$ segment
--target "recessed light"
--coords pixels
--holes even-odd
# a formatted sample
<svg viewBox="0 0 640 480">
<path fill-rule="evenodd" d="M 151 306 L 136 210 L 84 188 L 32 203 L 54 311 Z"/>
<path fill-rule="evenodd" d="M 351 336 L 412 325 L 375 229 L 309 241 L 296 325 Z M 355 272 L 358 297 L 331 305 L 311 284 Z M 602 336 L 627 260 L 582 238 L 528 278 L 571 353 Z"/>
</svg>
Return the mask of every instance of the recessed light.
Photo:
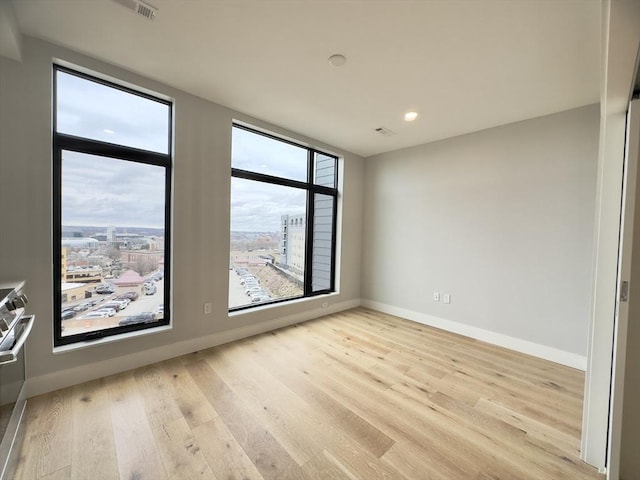
<svg viewBox="0 0 640 480">
<path fill-rule="evenodd" d="M 335 54 L 331 56 L 330 56 L 328 60 L 331 65 L 335 67 L 339 67 L 344 65 L 345 64 L 347 60 L 345 56 L 341 54 Z"/>
<path fill-rule="evenodd" d="M 418 116 L 418 113 L 414 111 L 412 111 L 405 113 L 404 118 L 404 120 L 407 122 L 411 122 L 415 120 Z"/>
</svg>

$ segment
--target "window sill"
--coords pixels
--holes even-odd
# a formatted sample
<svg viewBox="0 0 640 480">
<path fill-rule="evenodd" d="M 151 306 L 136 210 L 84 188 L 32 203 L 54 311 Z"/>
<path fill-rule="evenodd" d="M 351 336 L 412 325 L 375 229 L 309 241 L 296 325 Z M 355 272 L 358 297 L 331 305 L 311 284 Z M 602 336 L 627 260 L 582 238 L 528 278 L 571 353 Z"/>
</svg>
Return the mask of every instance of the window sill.
<svg viewBox="0 0 640 480">
<path fill-rule="evenodd" d="M 259 312 L 276 308 L 281 308 L 287 306 L 298 304 L 303 304 L 315 301 L 320 303 L 319 308 L 327 308 L 321 305 L 325 303 L 331 304 L 333 299 L 339 295 L 339 292 L 332 292 L 325 294 L 308 297 L 302 297 L 285 301 L 278 302 L 270 304 L 263 304 L 237 310 L 228 311 L 228 318 L 231 318 L 255 312 Z"/>
<path fill-rule="evenodd" d="M 157 327 L 114 335 L 90 341 L 82 341 L 71 344 L 55 347 L 53 347 L 52 353 L 55 355 L 90 348 L 95 346 L 114 343 L 127 340 L 138 337 L 166 332 L 172 330 L 172 324 Z"/>
</svg>

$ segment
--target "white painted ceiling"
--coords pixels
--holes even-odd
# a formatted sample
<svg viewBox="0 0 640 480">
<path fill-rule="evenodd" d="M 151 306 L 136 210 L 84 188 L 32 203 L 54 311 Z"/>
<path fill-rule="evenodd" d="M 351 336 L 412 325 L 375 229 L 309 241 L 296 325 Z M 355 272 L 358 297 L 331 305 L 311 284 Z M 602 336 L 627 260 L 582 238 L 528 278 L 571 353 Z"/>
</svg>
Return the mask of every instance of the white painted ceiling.
<svg viewBox="0 0 640 480">
<path fill-rule="evenodd" d="M 415 145 L 599 102 L 600 0 L 343 0 L 226 0 L 149 0 L 159 11 L 155 20 L 148 21 L 110 0 L 13 0 L 21 33 L 43 39 L 122 67 L 247 114 L 363 156 Z M 342 68 L 331 67 L 326 59 L 336 52 L 349 58 Z M 407 110 L 417 110 L 421 116 L 411 124 L 401 119 Z M 397 134 L 386 138 L 373 130 L 382 125 Z"/>
</svg>

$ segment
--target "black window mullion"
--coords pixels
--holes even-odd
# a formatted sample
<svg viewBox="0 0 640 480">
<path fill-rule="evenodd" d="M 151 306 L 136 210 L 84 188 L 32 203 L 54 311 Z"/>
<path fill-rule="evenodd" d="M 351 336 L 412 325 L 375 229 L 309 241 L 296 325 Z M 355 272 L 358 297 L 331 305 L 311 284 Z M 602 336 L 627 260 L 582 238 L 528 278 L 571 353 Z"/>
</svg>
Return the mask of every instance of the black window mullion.
<svg viewBox="0 0 640 480">
<path fill-rule="evenodd" d="M 313 230 L 314 206 L 314 192 L 308 187 L 313 184 L 314 176 L 314 152 L 311 150 L 307 150 L 307 179 L 308 183 L 307 188 L 307 208 L 305 224 L 305 242 L 306 246 L 305 251 L 304 291 L 304 295 L 307 296 L 312 292 L 313 266 Z"/>
<path fill-rule="evenodd" d="M 60 65 L 54 63 L 54 78 L 56 72 L 59 71 L 65 73 L 96 83 L 112 88 L 134 95 L 151 100 L 155 102 L 171 106 L 171 102 L 165 99 L 159 98 L 153 95 L 116 83 L 88 74 Z M 58 90 L 55 90 L 56 85 L 54 82 L 54 92 Z"/>
<path fill-rule="evenodd" d="M 171 162 L 171 156 L 168 155 L 130 147 L 65 134 L 57 133 L 55 135 L 57 144 L 61 150 L 67 150 L 113 158 L 131 160 L 136 162 L 161 166 L 168 166 Z"/>
<path fill-rule="evenodd" d="M 61 316 L 62 294 L 61 276 L 62 272 L 62 188 L 62 150 L 57 144 L 57 139 L 54 135 L 53 168 L 53 200 L 52 204 L 53 210 L 52 214 L 53 220 L 53 238 L 55 239 L 53 243 L 54 293 L 53 306 L 54 304 L 54 338 L 56 342 L 62 338 L 62 320 L 57 316 Z"/>
<path fill-rule="evenodd" d="M 333 198 L 333 223 L 332 228 L 331 251 L 331 258 L 330 287 L 330 291 L 335 291 L 335 281 L 336 259 L 337 230 L 337 211 L 338 199 L 337 194 Z M 336 178 L 337 181 L 337 175 Z"/>
<path fill-rule="evenodd" d="M 309 185 L 311 186 L 307 187 L 315 193 L 317 193 L 332 196 L 337 196 L 337 190 L 330 187 L 329 187 L 318 185 Z"/>
<path fill-rule="evenodd" d="M 271 184 L 303 189 L 308 190 L 309 188 L 308 184 L 304 182 L 260 173 L 253 172 L 236 168 L 232 168 L 232 176 L 238 178 L 263 182 Z"/>
</svg>

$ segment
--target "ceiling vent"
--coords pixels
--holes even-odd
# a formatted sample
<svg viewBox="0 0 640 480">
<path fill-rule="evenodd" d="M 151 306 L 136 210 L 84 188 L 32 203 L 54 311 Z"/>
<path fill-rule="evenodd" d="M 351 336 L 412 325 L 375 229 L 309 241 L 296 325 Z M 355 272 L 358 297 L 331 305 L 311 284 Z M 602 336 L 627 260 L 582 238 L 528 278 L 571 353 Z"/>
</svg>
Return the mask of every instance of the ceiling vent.
<svg viewBox="0 0 640 480">
<path fill-rule="evenodd" d="M 391 136 L 395 135 L 395 132 L 394 132 L 389 129 L 385 127 L 379 127 L 374 129 L 375 131 L 376 132 L 382 135 L 387 136 Z"/>
<path fill-rule="evenodd" d="M 113 1 L 123 6 L 137 14 L 149 20 L 153 20 L 157 14 L 158 9 L 146 3 L 139 0 L 115 0 Z"/>
</svg>

